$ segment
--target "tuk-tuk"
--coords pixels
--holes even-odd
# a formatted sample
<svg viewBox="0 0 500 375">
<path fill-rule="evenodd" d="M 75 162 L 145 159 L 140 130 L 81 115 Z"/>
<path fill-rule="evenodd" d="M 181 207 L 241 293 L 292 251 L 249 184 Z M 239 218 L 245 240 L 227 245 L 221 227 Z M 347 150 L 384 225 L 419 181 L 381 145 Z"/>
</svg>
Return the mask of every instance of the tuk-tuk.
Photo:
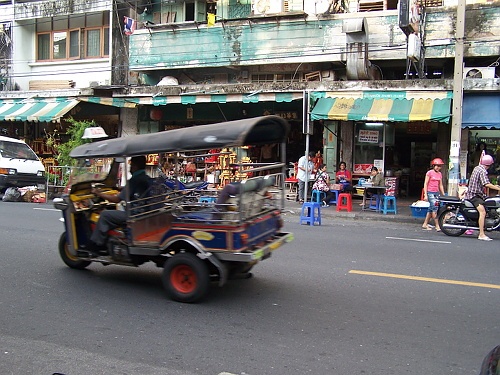
<svg viewBox="0 0 500 375">
<path fill-rule="evenodd" d="M 217 281 L 220 287 L 229 279 L 251 277 L 250 269 L 257 263 L 271 256 L 271 252 L 293 239 L 293 234 L 282 231 L 283 223 L 281 215 L 285 202 L 284 193 L 286 142 L 290 124 L 278 116 L 260 117 L 100 141 L 76 147 L 69 155 L 78 160 L 78 166 L 73 169 L 66 191 L 60 198 L 54 199 L 54 206 L 62 211 L 65 229 L 59 240 L 59 253 L 65 264 L 73 269 L 83 269 L 91 264 L 137 266 L 150 261 L 163 268 L 162 281 L 169 298 L 181 302 L 195 302 L 205 296 L 212 281 Z M 188 158 L 202 162 L 210 158 L 216 162 L 210 165 L 212 184 L 202 181 L 186 183 L 172 184 L 172 178 L 162 171 L 150 177 L 150 188 L 141 196 L 117 204 L 103 199 L 92 193 L 94 186 L 107 193 L 115 194 L 121 189 L 129 189 L 126 161 L 130 156 L 171 154 L 176 158 Z M 109 231 L 106 247 L 97 253 L 89 250 L 89 240 L 102 210 L 125 210 L 127 219 L 123 226 Z M 245 156 L 240 159 L 236 151 L 271 143 L 279 145 L 280 160 L 272 163 L 258 163 Z M 206 187 L 200 189 L 199 182 Z"/>
</svg>

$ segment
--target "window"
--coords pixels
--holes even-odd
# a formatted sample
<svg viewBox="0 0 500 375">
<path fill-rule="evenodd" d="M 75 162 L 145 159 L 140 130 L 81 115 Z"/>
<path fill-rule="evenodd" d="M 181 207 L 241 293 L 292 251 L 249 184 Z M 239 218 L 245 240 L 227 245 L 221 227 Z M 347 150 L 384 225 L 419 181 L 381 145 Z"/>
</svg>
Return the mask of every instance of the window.
<svg viewBox="0 0 500 375">
<path fill-rule="evenodd" d="M 38 38 L 37 43 L 38 44 L 37 51 L 37 59 L 40 60 L 49 60 L 51 59 L 50 52 L 50 44 L 51 36 L 50 32 L 45 34 L 38 34 Z"/>
<path fill-rule="evenodd" d="M 109 56 L 110 44 L 110 14 L 107 10 L 103 12 L 87 13 L 84 15 L 63 15 L 36 19 L 35 24 L 37 36 L 36 37 L 36 61 L 52 61 L 71 60 L 91 58 L 101 58 Z"/>
<path fill-rule="evenodd" d="M 88 57 L 97 57 L 101 56 L 101 29 L 93 29 L 89 30 L 86 30 L 86 51 L 85 56 Z"/>
<path fill-rule="evenodd" d="M 109 26 L 95 28 L 64 30 L 40 33 L 37 34 L 37 61 L 67 60 L 74 59 L 80 59 L 83 53 L 84 58 L 100 58 L 109 56 Z M 84 51 L 81 50 L 82 46 L 81 38 L 84 38 Z"/>
<path fill-rule="evenodd" d="M 80 56 L 80 31 L 78 30 L 74 30 L 70 32 L 70 35 L 69 58 L 79 58 Z"/>
<path fill-rule="evenodd" d="M 54 31 L 52 41 L 53 39 L 53 59 L 66 59 L 67 57 L 67 32 L 55 32 Z"/>
</svg>

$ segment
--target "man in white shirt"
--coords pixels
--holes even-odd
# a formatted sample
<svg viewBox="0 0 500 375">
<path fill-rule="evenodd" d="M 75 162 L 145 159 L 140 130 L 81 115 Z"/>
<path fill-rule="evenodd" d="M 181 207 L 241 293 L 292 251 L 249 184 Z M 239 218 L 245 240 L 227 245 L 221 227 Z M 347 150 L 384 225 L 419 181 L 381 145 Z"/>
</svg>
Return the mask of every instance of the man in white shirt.
<svg viewBox="0 0 500 375">
<path fill-rule="evenodd" d="M 298 195 L 299 203 L 303 204 L 304 200 L 304 194 L 306 179 L 309 176 L 313 173 L 314 165 L 312 161 L 315 156 L 314 152 L 310 152 L 307 156 L 305 155 L 300 158 L 298 162 L 297 178 L 298 180 Z M 306 169 L 308 176 L 306 177 Z"/>
</svg>

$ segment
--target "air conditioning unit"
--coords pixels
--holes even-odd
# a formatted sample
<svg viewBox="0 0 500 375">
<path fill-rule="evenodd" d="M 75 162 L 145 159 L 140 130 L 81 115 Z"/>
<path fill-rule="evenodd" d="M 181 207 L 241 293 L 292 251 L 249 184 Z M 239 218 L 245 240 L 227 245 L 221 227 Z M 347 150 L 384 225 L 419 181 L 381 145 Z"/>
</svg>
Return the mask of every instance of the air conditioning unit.
<svg viewBox="0 0 500 375">
<path fill-rule="evenodd" d="M 408 36 L 408 42 L 407 57 L 413 61 L 417 61 L 420 59 L 421 47 L 421 41 L 418 35 L 413 33 Z"/>
<path fill-rule="evenodd" d="M 464 70 L 463 75 L 464 79 L 478 79 L 495 78 L 495 67 L 465 67 Z"/>
<path fill-rule="evenodd" d="M 283 13 L 283 4 L 282 0 L 252 0 L 253 14 L 256 15 L 262 15 L 279 13 Z"/>
</svg>

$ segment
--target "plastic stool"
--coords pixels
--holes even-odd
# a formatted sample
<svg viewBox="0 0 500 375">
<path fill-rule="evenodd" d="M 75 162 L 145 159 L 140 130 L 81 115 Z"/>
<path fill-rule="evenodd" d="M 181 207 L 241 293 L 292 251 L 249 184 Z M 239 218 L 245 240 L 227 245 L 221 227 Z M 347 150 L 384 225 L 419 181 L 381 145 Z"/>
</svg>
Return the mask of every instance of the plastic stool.
<svg viewBox="0 0 500 375">
<path fill-rule="evenodd" d="M 317 190 L 312 190 L 311 201 L 312 202 L 318 203 L 322 203 L 323 197 L 327 195 L 324 192 Z"/>
<path fill-rule="evenodd" d="M 198 202 L 201 203 L 215 203 L 217 199 L 217 197 L 211 196 L 200 196 Z"/>
<path fill-rule="evenodd" d="M 380 211 L 381 207 L 381 196 L 376 194 L 375 194 L 370 197 L 369 205 L 368 209 L 373 209 L 377 211 Z"/>
<path fill-rule="evenodd" d="M 345 209 L 349 212 L 353 211 L 352 210 L 352 199 L 351 194 L 347 193 L 341 193 L 338 195 L 337 204 L 337 211 L 341 211 L 341 210 Z"/>
<path fill-rule="evenodd" d="M 329 204 L 337 204 L 338 200 L 338 199 L 340 192 L 339 190 L 330 190 L 330 192 L 331 192 L 336 196 L 330 200 Z"/>
<path fill-rule="evenodd" d="M 381 203 L 381 207 L 380 211 L 385 215 L 388 213 L 392 213 L 397 214 L 396 196 L 388 196 L 384 195 L 382 199 L 383 199 Z"/>
<path fill-rule="evenodd" d="M 305 202 L 302 206 L 300 218 L 300 224 L 303 224 L 303 222 L 312 226 L 316 224 L 321 225 L 321 204 L 314 202 Z"/>
</svg>

